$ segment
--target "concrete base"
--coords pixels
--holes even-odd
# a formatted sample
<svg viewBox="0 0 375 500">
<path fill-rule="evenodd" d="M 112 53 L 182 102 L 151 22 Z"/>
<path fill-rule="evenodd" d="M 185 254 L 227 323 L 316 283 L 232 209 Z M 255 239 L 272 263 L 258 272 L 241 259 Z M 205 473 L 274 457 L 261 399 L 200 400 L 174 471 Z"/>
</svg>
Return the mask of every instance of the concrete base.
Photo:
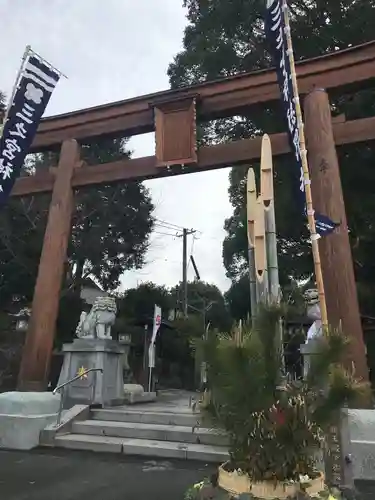
<svg viewBox="0 0 375 500">
<path fill-rule="evenodd" d="M 86 405 L 76 405 L 68 410 L 64 410 L 62 416 L 59 426 L 56 420 L 51 424 L 47 425 L 40 433 L 40 437 L 39 441 L 40 445 L 45 446 L 53 446 L 55 438 L 58 433 L 62 433 L 66 434 L 71 432 L 73 424 L 82 420 L 86 420 L 90 418 L 90 407 Z"/>
<path fill-rule="evenodd" d="M 124 384 L 125 403 L 130 404 L 148 403 L 156 400 L 156 392 L 144 392 L 143 386 L 136 384 Z"/>
<path fill-rule="evenodd" d="M 58 412 L 60 403 L 60 395 L 54 395 L 49 392 L 29 392 L 25 393 L 21 392 L 9 392 L 0 394 L 0 448 L 24 450 L 29 450 L 39 445 L 40 432 L 48 425 L 56 422 Z"/>
<path fill-rule="evenodd" d="M 63 346 L 64 360 L 58 384 L 64 383 L 75 377 L 81 369 L 97 368 L 102 369 L 102 372 L 90 372 L 83 378 L 75 381 L 65 387 L 63 396 L 64 402 L 64 408 L 70 408 L 77 404 L 86 405 L 94 404 L 104 406 L 122 405 L 124 401 L 124 395 L 122 371 L 122 360 L 123 350 L 116 341 L 108 339 L 75 339 L 72 344 L 66 344 Z"/>
</svg>

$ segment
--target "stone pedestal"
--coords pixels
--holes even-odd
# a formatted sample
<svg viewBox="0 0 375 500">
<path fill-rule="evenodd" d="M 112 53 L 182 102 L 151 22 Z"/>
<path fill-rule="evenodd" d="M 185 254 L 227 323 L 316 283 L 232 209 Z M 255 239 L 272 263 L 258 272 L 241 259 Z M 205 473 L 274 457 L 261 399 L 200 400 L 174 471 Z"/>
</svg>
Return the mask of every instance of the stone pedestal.
<svg viewBox="0 0 375 500">
<path fill-rule="evenodd" d="M 0 448 L 26 450 L 31 449 L 39 445 L 40 432 L 48 425 L 56 422 L 60 404 L 60 395 L 54 395 L 50 392 L 8 392 L 0 394 Z"/>
<path fill-rule="evenodd" d="M 156 400 L 156 392 L 145 392 L 143 386 L 136 384 L 124 384 L 124 395 L 126 404 L 148 403 Z"/>
<path fill-rule="evenodd" d="M 82 371 L 92 368 L 102 369 L 102 372 L 98 371 L 88 373 L 87 375 L 65 386 L 63 393 L 63 404 L 64 408 L 70 408 L 76 404 L 110 406 L 121 405 L 124 401 L 124 396 L 122 364 L 123 349 L 119 346 L 118 342 L 110 339 L 81 339 L 74 339 L 74 343 L 63 345 L 64 360 L 58 384 L 59 385 L 68 381 L 77 376 L 80 370 Z"/>
<path fill-rule="evenodd" d="M 353 464 L 353 473 L 355 479 L 366 480 L 375 480 L 375 410 L 349 409 L 348 415 L 350 438 L 350 451 Z"/>
<path fill-rule="evenodd" d="M 129 356 L 131 345 L 131 335 L 127 334 L 118 334 L 118 341 L 120 345 L 123 350 L 123 376 L 124 384 L 131 384 L 133 380 L 133 376 L 131 368 L 129 364 Z"/>
<path fill-rule="evenodd" d="M 312 356 L 319 354 L 319 340 L 317 339 L 310 339 L 307 343 L 303 344 L 300 345 L 300 352 L 303 357 L 303 371 L 304 379 L 307 375 L 310 367 L 311 357 Z"/>
</svg>

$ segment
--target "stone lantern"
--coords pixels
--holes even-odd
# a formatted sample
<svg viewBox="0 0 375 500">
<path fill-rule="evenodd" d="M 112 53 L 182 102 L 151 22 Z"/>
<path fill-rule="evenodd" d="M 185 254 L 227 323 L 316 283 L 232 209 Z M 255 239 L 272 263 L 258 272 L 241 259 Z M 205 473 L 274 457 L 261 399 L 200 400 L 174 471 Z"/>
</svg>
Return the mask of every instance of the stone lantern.
<svg viewBox="0 0 375 500">
<path fill-rule="evenodd" d="M 16 320 L 16 330 L 17 332 L 26 333 L 28 329 L 29 323 L 30 313 L 30 309 L 26 308 L 22 308 L 18 313 L 14 315 L 17 319 Z"/>
</svg>

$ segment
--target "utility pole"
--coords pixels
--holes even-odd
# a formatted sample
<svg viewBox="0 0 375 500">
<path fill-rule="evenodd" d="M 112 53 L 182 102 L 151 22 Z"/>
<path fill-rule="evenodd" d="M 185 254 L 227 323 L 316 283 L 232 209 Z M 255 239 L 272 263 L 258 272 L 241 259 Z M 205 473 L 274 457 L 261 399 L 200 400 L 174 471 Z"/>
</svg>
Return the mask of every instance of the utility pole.
<svg viewBox="0 0 375 500">
<path fill-rule="evenodd" d="M 188 316 L 188 292 L 187 269 L 187 265 L 188 261 L 187 254 L 187 236 L 193 234 L 197 231 L 192 229 L 183 228 L 183 232 L 182 236 L 183 240 L 183 248 L 182 271 L 182 301 L 183 309 L 182 307 L 184 317 L 187 318 Z"/>
<path fill-rule="evenodd" d="M 187 238 L 188 232 L 186 228 L 184 228 L 183 231 L 183 268 L 182 272 L 183 294 L 182 300 L 183 304 L 183 313 L 185 318 L 187 318 L 188 314 L 188 300 L 187 295 L 188 297 L 187 278 Z"/>
</svg>

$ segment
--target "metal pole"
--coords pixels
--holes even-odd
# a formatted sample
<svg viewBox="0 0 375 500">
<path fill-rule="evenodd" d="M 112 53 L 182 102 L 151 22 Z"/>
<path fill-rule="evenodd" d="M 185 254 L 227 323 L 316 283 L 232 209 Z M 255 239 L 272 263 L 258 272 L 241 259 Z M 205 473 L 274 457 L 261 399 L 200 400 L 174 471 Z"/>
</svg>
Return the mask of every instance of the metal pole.
<svg viewBox="0 0 375 500">
<path fill-rule="evenodd" d="M 62 387 L 61 390 L 60 397 L 60 401 L 58 413 L 56 425 L 56 427 L 59 427 L 61 423 L 61 417 L 63 408 L 64 398 L 65 387 Z"/>
<path fill-rule="evenodd" d="M 149 375 L 148 388 L 148 392 L 151 392 L 152 380 L 152 369 L 150 366 L 149 371 Z"/>
<path fill-rule="evenodd" d="M 147 347 L 147 342 L 148 326 L 146 323 L 144 326 L 144 345 L 143 362 L 143 368 L 146 369 L 147 363 L 146 357 Z"/>
<path fill-rule="evenodd" d="M 25 63 L 31 51 L 31 46 L 27 45 L 24 53 L 22 58 L 21 65 L 18 71 L 15 83 L 13 87 L 11 97 L 6 110 L 5 115 L 4 115 L 2 124 L 0 126 L 0 137 L 1 137 L 3 129 L 5 125 L 8 118 L 9 113 L 13 103 L 14 97 L 16 93 L 18 85 L 24 68 Z"/>
<path fill-rule="evenodd" d="M 183 268 L 183 276 L 182 280 L 183 290 L 183 295 L 182 299 L 183 303 L 183 313 L 185 318 L 189 317 L 188 316 L 188 301 L 187 272 L 187 238 L 188 232 L 186 228 L 184 228 L 183 231 L 183 264 L 182 262 Z"/>
</svg>

